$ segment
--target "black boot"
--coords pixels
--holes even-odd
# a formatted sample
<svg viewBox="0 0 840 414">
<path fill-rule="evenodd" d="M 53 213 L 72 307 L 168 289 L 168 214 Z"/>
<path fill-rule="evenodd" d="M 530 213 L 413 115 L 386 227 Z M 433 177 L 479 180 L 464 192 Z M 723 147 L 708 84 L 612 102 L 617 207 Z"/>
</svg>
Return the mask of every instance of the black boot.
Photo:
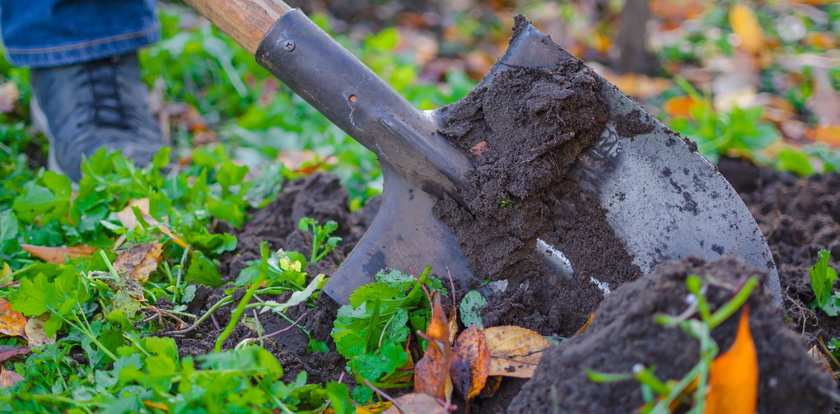
<svg viewBox="0 0 840 414">
<path fill-rule="evenodd" d="M 149 163 L 155 154 L 163 145 L 162 133 L 148 109 L 148 90 L 140 79 L 137 55 L 133 53 L 74 65 L 35 69 L 31 70 L 32 100 L 32 111 L 35 125 L 43 131 L 50 141 L 50 148 L 48 165 L 51 170 L 65 174 L 76 183 L 81 177 L 81 156 L 91 156 L 102 147 L 110 151 L 118 151 L 141 166 Z"/>
</svg>

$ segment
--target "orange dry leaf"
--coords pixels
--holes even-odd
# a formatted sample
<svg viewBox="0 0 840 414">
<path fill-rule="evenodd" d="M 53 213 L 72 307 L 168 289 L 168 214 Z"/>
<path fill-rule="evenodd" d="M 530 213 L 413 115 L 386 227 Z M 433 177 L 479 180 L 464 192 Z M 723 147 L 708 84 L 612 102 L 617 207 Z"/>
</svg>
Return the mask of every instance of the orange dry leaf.
<svg viewBox="0 0 840 414">
<path fill-rule="evenodd" d="M 703 104 L 689 96 L 677 96 L 666 101 L 662 107 L 665 113 L 671 117 L 682 117 L 687 118 L 691 116 L 691 111 L 697 106 Z"/>
<path fill-rule="evenodd" d="M 0 298 L 0 333 L 10 336 L 18 336 L 25 337 L 25 333 L 26 319 L 22 313 L 12 310 L 11 305 L 6 299 Z"/>
<path fill-rule="evenodd" d="M 83 256 L 87 256 L 93 254 L 98 249 L 87 246 L 74 246 L 52 247 L 45 247 L 26 244 L 21 244 L 21 247 L 30 254 L 46 262 L 57 264 L 63 264 L 70 258 L 75 258 Z"/>
<path fill-rule="evenodd" d="M 832 146 L 836 147 L 840 146 L 840 125 L 828 125 L 826 126 L 820 126 L 816 127 L 813 131 L 813 139 L 818 142 L 822 142 Z"/>
<path fill-rule="evenodd" d="M 579 328 L 575 335 L 580 334 L 581 334 L 585 332 L 594 320 L 595 314 L 596 313 L 592 312 L 589 317 L 588 319 L 581 328 Z"/>
<path fill-rule="evenodd" d="M 150 242 L 133 246 L 124 252 L 119 254 L 113 264 L 116 271 L 129 277 L 136 280 L 140 285 L 145 284 L 150 274 L 156 270 L 161 258 L 163 247 L 159 242 Z"/>
<path fill-rule="evenodd" d="M 448 323 L 441 304 L 440 295 L 435 295 L 430 322 L 425 333 L 428 341 L 424 356 L 415 364 L 414 392 L 425 393 L 442 400 L 448 401 L 452 391 L 452 382 L 450 376 L 450 348 Z"/>
<path fill-rule="evenodd" d="M 517 326 L 498 326 L 485 329 L 486 342 L 490 355 L 490 376 L 505 376 L 521 378 L 531 378 L 545 349 L 552 345 L 551 341 L 534 331 Z"/>
<path fill-rule="evenodd" d="M 730 349 L 715 359 L 710 370 L 709 390 L 706 399 L 706 405 L 705 414 L 752 414 L 756 411 L 758 392 L 758 362 L 754 344 L 749 327 L 749 309 L 745 307 L 740 318 L 736 338 Z"/>
<path fill-rule="evenodd" d="M 753 53 L 758 53 L 762 48 L 764 43 L 763 38 L 763 32 L 753 10 L 748 6 L 741 2 L 736 2 L 731 9 L 729 18 L 732 29 L 738 36 L 740 40 L 739 47 Z"/>
<path fill-rule="evenodd" d="M 371 404 L 366 406 L 356 406 L 356 414 L 375 414 L 384 412 L 392 407 L 393 404 L 390 402 L 384 401 L 386 402 L 380 402 L 375 404 Z"/>
<path fill-rule="evenodd" d="M 461 333 L 455 343 L 450 366 L 450 372 L 453 384 L 464 397 L 468 400 L 478 395 L 485 385 L 489 374 L 489 366 L 490 358 L 489 351 L 486 345 L 486 340 L 483 330 L 475 325 L 471 326 Z"/>
<path fill-rule="evenodd" d="M 143 403 L 145 406 L 158 409 L 167 412 L 169 408 L 165 405 L 151 401 L 147 400 L 144 400 Z"/>
</svg>

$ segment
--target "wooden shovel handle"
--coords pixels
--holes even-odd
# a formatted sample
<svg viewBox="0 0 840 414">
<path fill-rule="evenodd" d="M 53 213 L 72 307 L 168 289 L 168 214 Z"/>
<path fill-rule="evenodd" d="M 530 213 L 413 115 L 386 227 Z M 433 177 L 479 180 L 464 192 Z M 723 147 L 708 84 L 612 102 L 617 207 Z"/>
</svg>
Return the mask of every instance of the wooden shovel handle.
<svg viewBox="0 0 840 414">
<path fill-rule="evenodd" d="M 252 54 L 254 54 L 265 35 L 276 21 L 292 8 L 281 0 L 184 0 Z"/>
</svg>

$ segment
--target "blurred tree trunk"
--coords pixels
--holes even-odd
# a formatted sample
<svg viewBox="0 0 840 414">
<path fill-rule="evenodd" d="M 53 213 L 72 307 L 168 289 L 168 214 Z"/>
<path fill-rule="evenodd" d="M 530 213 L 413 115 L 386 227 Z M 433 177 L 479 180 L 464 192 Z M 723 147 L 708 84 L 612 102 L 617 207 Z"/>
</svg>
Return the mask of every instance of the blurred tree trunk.
<svg viewBox="0 0 840 414">
<path fill-rule="evenodd" d="M 615 43 L 618 48 L 618 57 L 615 67 L 622 72 L 632 72 L 648 74 L 654 74 L 659 69 L 659 64 L 647 49 L 647 23 L 650 17 L 650 9 L 648 0 L 626 0 L 620 22 L 620 26 Z"/>
</svg>

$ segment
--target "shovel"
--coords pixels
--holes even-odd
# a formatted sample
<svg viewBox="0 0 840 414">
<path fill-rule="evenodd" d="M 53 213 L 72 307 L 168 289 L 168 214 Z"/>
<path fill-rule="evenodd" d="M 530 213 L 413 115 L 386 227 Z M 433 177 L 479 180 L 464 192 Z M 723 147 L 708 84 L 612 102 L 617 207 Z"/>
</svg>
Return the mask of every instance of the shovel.
<svg viewBox="0 0 840 414">
<path fill-rule="evenodd" d="M 414 107 L 302 13 L 279 0 L 185 0 L 255 56 L 257 61 L 344 131 L 378 156 L 384 176 L 383 204 L 368 230 L 323 290 L 339 303 L 346 303 L 355 288 L 374 281 L 375 274 L 383 268 L 418 269 L 431 265 L 438 271 L 448 270 L 460 287 L 478 285 L 451 229 L 432 213 L 436 201 L 445 196 L 461 201 L 461 192 L 470 185 L 464 178 L 472 162 L 438 132 L 440 111 L 423 112 Z M 606 212 L 607 222 L 641 271 L 648 274 L 661 261 L 682 259 L 692 255 L 709 260 L 732 254 L 769 274 L 765 284 L 777 304 L 781 303 L 780 285 L 772 256 L 756 222 L 734 189 L 692 145 L 671 131 L 604 79 L 597 77 L 610 110 L 605 129 L 595 144 L 581 154 L 570 172 L 583 189 L 592 193 Z M 527 67 L 551 70 L 574 57 L 530 24 L 519 25 L 506 53 L 499 59 L 479 86 L 489 84 L 497 73 L 511 67 Z M 543 256 L 543 262 L 562 273 L 573 267 L 559 250 L 538 239 L 533 254 Z M 620 136 L 622 124 L 632 114 L 642 126 L 632 137 Z"/>
</svg>

